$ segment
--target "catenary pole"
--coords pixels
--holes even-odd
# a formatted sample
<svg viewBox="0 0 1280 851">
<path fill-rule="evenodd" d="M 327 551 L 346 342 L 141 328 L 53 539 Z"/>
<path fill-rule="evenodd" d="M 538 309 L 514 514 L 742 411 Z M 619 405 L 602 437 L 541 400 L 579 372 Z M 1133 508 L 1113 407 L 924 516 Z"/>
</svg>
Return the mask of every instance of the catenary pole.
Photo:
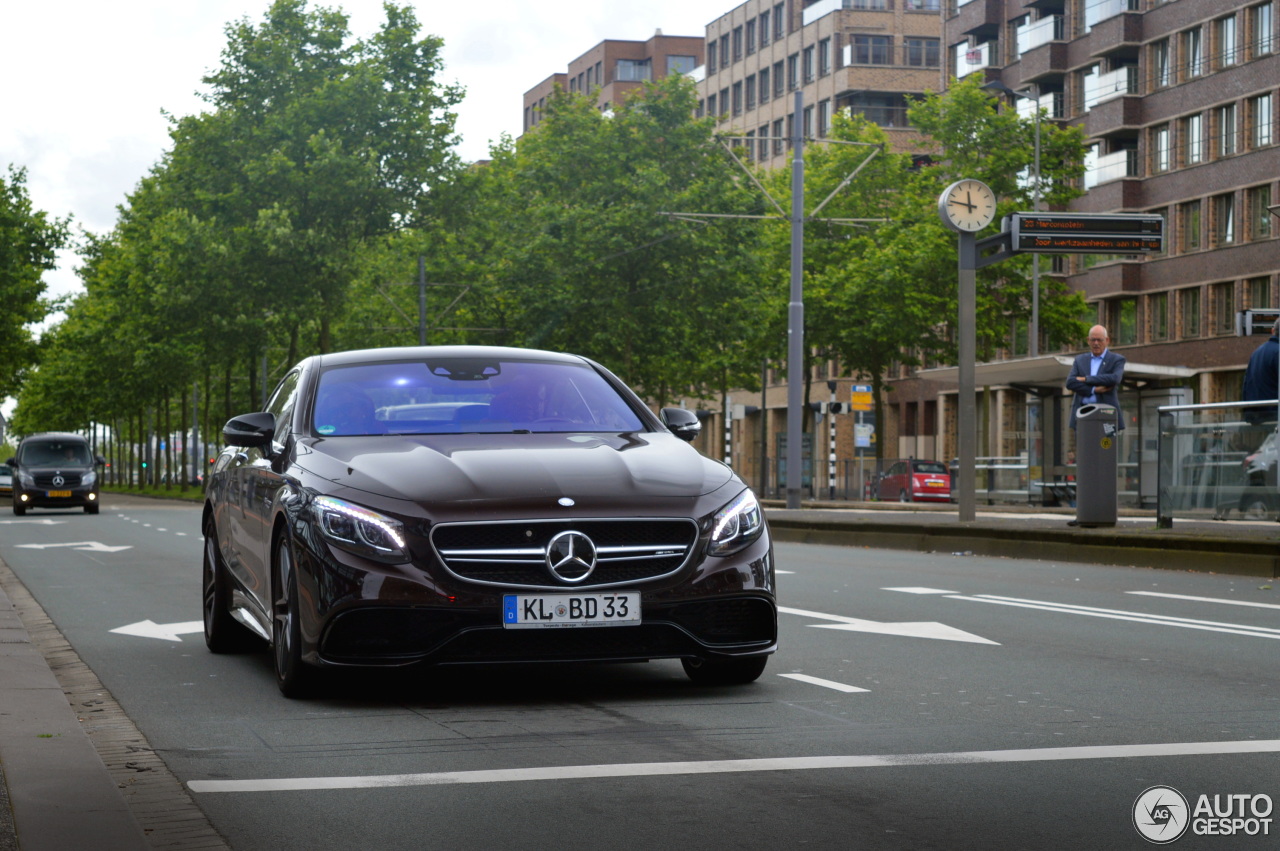
<svg viewBox="0 0 1280 851">
<path fill-rule="evenodd" d="M 794 111 L 791 141 L 793 148 L 792 174 L 791 237 L 791 273 L 788 315 L 788 357 L 787 372 L 788 394 L 787 419 L 787 468 L 786 503 L 788 510 L 801 508 L 803 422 L 804 346 L 803 266 L 804 236 L 804 183 L 802 91 L 796 90 L 794 98 Z"/>
</svg>

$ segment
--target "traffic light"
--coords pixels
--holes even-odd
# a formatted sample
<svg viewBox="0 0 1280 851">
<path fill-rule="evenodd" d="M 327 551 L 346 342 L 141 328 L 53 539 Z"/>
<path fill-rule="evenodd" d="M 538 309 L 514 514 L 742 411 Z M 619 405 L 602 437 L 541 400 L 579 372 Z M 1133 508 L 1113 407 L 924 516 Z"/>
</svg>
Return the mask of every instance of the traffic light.
<svg viewBox="0 0 1280 851">
<path fill-rule="evenodd" d="M 831 402 L 828 406 L 829 412 L 833 414 L 840 414 L 845 413 L 847 408 L 846 403 L 840 402 Z"/>
</svg>

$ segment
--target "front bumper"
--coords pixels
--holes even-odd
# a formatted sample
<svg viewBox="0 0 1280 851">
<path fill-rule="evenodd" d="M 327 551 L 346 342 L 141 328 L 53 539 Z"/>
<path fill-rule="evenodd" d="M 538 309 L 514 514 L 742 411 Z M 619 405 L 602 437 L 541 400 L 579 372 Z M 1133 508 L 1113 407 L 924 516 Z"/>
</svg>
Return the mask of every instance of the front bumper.
<svg viewBox="0 0 1280 851">
<path fill-rule="evenodd" d="M 70 508 L 97 504 L 99 500 L 99 489 L 95 486 L 88 488 L 73 488 L 60 491 L 51 491 L 43 489 L 32 489 L 14 488 L 12 495 L 14 504 L 27 507 Z"/>
</svg>

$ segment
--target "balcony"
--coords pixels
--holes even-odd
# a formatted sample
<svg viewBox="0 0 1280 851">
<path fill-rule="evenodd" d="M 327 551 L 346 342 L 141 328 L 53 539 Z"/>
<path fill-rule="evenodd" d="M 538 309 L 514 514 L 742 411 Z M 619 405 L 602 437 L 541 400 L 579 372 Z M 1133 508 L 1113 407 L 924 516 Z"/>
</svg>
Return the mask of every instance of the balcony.
<svg viewBox="0 0 1280 851">
<path fill-rule="evenodd" d="M 1126 149 L 1105 155 L 1097 155 L 1091 150 L 1085 157 L 1084 189 L 1090 191 L 1103 184 L 1139 177 L 1137 150 Z M 1118 205 L 1118 208 L 1128 205 Z"/>
<path fill-rule="evenodd" d="M 1002 0 L 972 0 L 962 5 L 958 5 L 955 19 L 949 23 L 948 31 L 957 31 L 964 34 L 983 36 L 994 36 L 999 32 L 1002 22 L 1003 4 Z"/>
<path fill-rule="evenodd" d="M 1100 22 L 1093 27 L 1089 35 L 1088 48 L 1091 56 L 1104 56 L 1116 54 L 1136 57 L 1139 53 L 1143 38 L 1143 15 L 1136 13 L 1123 12 Z"/>
<path fill-rule="evenodd" d="M 1122 131 L 1137 131 L 1142 125 L 1142 98 L 1135 96 L 1127 95 L 1118 97 L 1110 97 L 1096 105 L 1086 113 L 1084 125 L 1085 135 L 1092 138 L 1107 136 Z"/>
<path fill-rule="evenodd" d="M 1031 23 L 1018 27 L 1016 33 L 1018 53 L 1021 55 L 1039 46 L 1055 41 L 1062 41 L 1064 37 L 1064 17 L 1057 15 L 1053 15 Z"/>
<path fill-rule="evenodd" d="M 1126 12 L 1140 12 L 1140 0 L 1091 0 L 1085 4 L 1085 29 L 1087 33 L 1104 21 Z"/>
<path fill-rule="evenodd" d="M 956 48 L 955 63 L 955 77 L 960 80 L 971 73 L 984 69 L 990 65 L 994 53 L 993 49 L 994 43 L 986 42 L 969 49 Z"/>
<path fill-rule="evenodd" d="M 1084 99 L 1084 107 L 1086 111 L 1110 99 L 1129 94 L 1138 94 L 1138 69 L 1136 65 L 1121 67 L 1109 72 L 1089 74 L 1085 76 L 1083 85 Z"/>
<path fill-rule="evenodd" d="M 1020 80 L 1028 83 L 1062 76 L 1068 71 L 1068 43 L 1061 41 L 1051 41 L 1033 48 L 1023 53 L 1020 58 Z"/>
<path fill-rule="evenodd" d="M 1062 92 L 1046 92 L 1037 99 L 1021 98 L 1017 100 L 1017 111 L 1020 117 L 1033 120 L 1038 110 L 1043 110 L 1044 116 L 1049 119 L 1061 119 L 1065 117 L 1064 108 L 1064 96 Z"/>
</svg>

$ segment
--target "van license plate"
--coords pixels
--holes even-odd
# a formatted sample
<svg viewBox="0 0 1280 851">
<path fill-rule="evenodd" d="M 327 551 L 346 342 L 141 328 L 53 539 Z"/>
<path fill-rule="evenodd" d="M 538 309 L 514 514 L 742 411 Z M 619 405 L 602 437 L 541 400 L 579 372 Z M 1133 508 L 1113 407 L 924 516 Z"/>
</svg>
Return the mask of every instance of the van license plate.
<svg viewBox="0 0 1280 851">
<path fill-rule="evenodd" d="M 598 627 L 640 624 L 641 620 L 640 594 L 636 592 L 533 595 L 504 595 L 503 626 L 510 629 L 529 628 Z"/>
<path fill-rule="evenodd" d="M 70 498 L 72 495 L 72 491 L 68 490 L 60 490 L 56 491 L 47 491 L 46 493 L 48 498 Z"/>
</svg>

